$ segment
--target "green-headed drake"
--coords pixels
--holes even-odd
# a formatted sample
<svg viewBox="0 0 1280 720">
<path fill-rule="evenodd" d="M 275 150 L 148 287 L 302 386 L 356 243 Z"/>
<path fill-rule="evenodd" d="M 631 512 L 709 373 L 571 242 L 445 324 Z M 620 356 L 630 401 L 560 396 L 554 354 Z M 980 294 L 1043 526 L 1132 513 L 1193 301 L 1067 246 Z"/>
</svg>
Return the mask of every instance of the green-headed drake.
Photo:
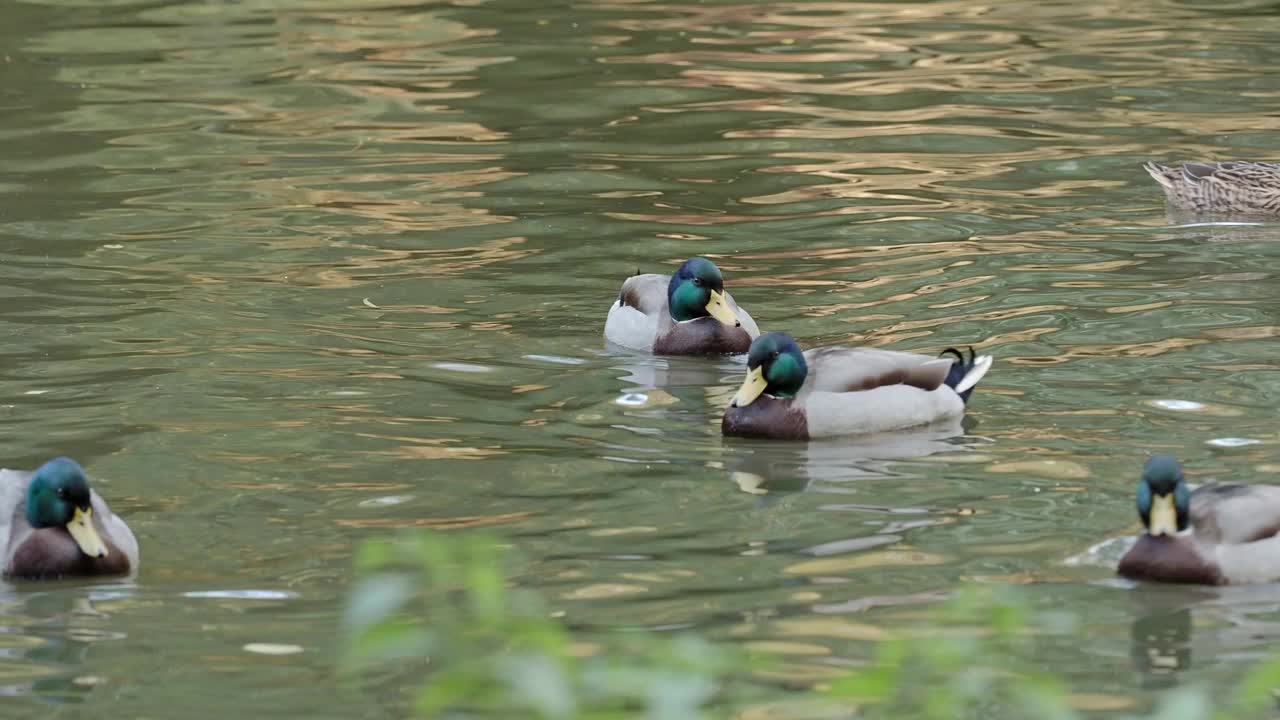
<svg viewBox="0 0 1280 720">
<path fill-rule="evenodd" d="M 1169 204 L 1175 208 L 1203 213 L 1280 214 L 1280 164 L 1243 161 L 1229 161 L 1217 163 L 1186 162 L 1177 167 L 1165 166 L 1148 161 L 1143 167 L 1162 187 Z"/>
<path fill-rule="evenodd" d="M 1121 560 L 1117 570 L 1120 575 L 1137 580 L 1216 585 L 1274 582 L 1280 579 L 1280 488 L 1269 485 L 1211 484 L 1191 489 L 1186 482 L 1178 462 L 1165 454 L 1148 459 L 1137 487 L 1137 512 L 1146 530 Z"/>
<path fill-rule="evenodd" d="M 722 275 L 718 267 L 707 258 L 693 257 L 683 263 L 673 275 L 645 274 L 630 277 L 623 284 L 618 298 L 610 308 L 605 327 L 605 340 L 624 347 L 658 354 L 679 355 L 744 354 L 759 331 L 756 323 L 746 311 L 739 307 L 724 287 Z"/>
<path fill-rule="evenodd" d="M 0 469 L 0 540 L 3 544 L 1 575 L 7 578 L 40 579 L 68 576 L 122 575 L 137 570 L 139 557 L 137 541 L 124 521 L 112 513 L 108 505 L 90 486 L 81 466 L 71 459 L 62 457 L 48 461 L 34 472 Z"/>
<path fill-rule="evenodd" d="M 992 365 L 992 357 L 969 354 L 967 360 L 961 352 L 950 348 L 937 357 L 881 349 L 832 347 L 803 352 L 790 335 L 776 332 L 762 335 L 750 345 L 746 379 L 723 417 L 722 428 L 724 435 L 761 438 L 800 439 L 884 432 L 927 425 L 942 420 L 963 416 L 970 393 Z"/>
</svg>

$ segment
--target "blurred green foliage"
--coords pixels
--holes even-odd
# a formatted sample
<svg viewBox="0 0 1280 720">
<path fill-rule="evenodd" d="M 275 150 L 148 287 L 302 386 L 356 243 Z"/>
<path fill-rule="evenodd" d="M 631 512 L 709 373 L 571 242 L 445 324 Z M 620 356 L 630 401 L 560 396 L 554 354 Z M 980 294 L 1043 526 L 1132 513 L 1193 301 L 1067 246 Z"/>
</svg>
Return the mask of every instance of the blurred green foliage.
<svg viewBox="0 0 1280 720">
<path fill-rule="evenodd" d="M 745 668 L 744 662 L 728 651 L 693 637 L 668 638 L 636 633 L 622 638 L 608 653 L 594 652 L 593 646 L 576 642 L 564 625 L 551 617 L 536 594 L 509 586 L 501 547 L 485 537 L 426 534 L 398 540 L 374 541 L 363 544 L 356 556 L 358 579 L 346 611 L 347 661 L 359 668 L 428 657 L 427 678 L 415 701 L 419 715 L 435 718 L 447 710 L 455 716 L 486 715 L 512 718 L 518 712 L 542 718 L 604 719 L 642 716 L 665 720 L 697 718 L 735 668 Z"/>
<path fill-rule="evenodd" d="M 509 580 L 506 551 L 492 539 L 481 535 L 418 534 L 364 543 L 355 557 L 358 576 L 345 613 L 346 663 L 354 670 L 420 664 L 425 675 L 414 704 L 422 717 L 532 717 L 559 720 L 601 720 L 640 717 L 661 720 L 731 717 L 760 697 L 749 680 L 767 661 L 694 637 L 627 632 L 584 643 L 550 613 L 535 593 L 515 586 Z M 1052 674 L 1031 669 L 1036 634 L 1073 632 L 1069 624 L 1035 617 L 1011 587 L 966 587 L 938 610 L 926 626 L 879 643 L 873 661 L 807 693 L 793 692 L 795 702 L 770 704 L 770 718 L 1027 718 L 1069 720 L 1081 717 L 1071 706 L 1068 687 Z M 1216 708 L 1204 690 L 1194 686 L 1174 689 L 1161 697 L 1148 720 L 1221 720 L 1271 716 L 1274 688 L 1280 685 L 1279 657 L 1247 672 L 1229 703 Z"/>
</svg>

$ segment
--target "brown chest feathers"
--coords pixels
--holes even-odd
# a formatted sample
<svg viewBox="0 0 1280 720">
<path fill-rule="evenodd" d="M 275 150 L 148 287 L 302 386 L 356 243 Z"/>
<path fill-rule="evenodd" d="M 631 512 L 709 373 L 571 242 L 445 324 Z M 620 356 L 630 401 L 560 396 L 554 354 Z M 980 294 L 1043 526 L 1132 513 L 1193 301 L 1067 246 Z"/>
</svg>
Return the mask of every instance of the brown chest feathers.
<svg viewBox="0 0 1280 720">
<path fill-rule="evenodd" d="M 739 354 L 748 352 L 753 338 L 742 328 L 731 328 L 712 318 L 706 317 L 689 321 L 675 323 L 659 333 L 653 348 L 654 354 L 681 355 L 720 354 Z"/>
<path fill-rule="evenodd" d="M 1117 571 L 1121 576 L 1131 579 L 1175 583 L 1217 585 L 1225 583 L 1225 579 L 1216 565 L 1201 555 L 1190 538 L 1181 536 L 1175 537 L 1162 536 L 1156 537 L 1143 534 L 1120 561 Z"/>
<path fill-rule="evenodd" d="M 749 405 L 742 407 L 728 407 L 722 421 L 722 434 L 726 436 L 799 440 L 809 440 L 807 420 L 801 408 L 795 405 L 793 399 L 781 399 L 763 395 Z"/>
<path fill-rule="evenodd" d="M 102 558 L 92 558 L 84 554 L 64 528 L 42 528 L 32 530 L 24 539 L 13 555 L 9 567 L 5 569 L 5 577 L 19 579 L 51 579 L 61 577 L 83 577 L 90 576 L 123 575 L 130 571 L 130 560 L 126 554 L 103 534 L 103 539 L 107 546 L 108 554 Z"/>
</svg>

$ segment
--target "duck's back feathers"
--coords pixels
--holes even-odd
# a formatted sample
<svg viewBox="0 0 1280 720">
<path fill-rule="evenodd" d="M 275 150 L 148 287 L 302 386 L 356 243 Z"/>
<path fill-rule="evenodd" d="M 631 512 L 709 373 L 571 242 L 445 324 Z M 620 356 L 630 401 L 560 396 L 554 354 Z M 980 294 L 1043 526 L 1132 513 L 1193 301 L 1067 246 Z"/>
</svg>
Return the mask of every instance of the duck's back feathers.
<svg viewBox="0 0 1280 720">
<path fill-rule="evenodd" d="M 869 348 L 832 347 L 804 351 L 805 362 L 809 370 L 801 395 L 816 392 L 840 393 L 866 391 L 885 386 L 901 384 L 928 391 L 934 390 L 945 383 L 952 364 L 951 360 L 906 352 Z"/>
<path fill-rule="evenodd" d="M 1228 544 L 1250 543 L 1272 537 L 1280 531 L 1280 486 L 1254 485 L 1230 483 L 1205 485 L 1198 488 L 1191 494 L 1190 521 L 1197 537 L 1208 542 Z M 1279 556 L 1276 567 L 1280 568 Z"/>
<path fill-rule="evenodd" d="M 881 386 L 854 394 L 834 392 L 812 392 L 805 397 L 803 406 L 809 434 L 813 437 L 877 433 L 927 426 L 933 423 L 957 418 L 964 414 L 964 402 L 950 389 L 925 390 L 909 384 L 893 384 Z"/>
<path fill-rule="evenodd" d="M 934 357 L 916 353 L 870 348 L 824 348 L 806 351 L 805 358 L 810 374 L 795 401 L 803 407 L 809 434 L 814 437 L 882 432 L 922 426 L 963 416 L 966 403 L 948 382 L 957 363 L 950 357 Z M 990 358 L 984 356 L 982 364 L 968 363 L 959 378 L 971 380 L 969 391 L 990 365 Z"/>
<path fill-rule="evenodd" d="M 656 274 L 633 275 L 624 282 L 618 298 L 610 308 L 605 324 L 605 336 L 608 341 L 628 348 L 650 352 L 661 330 L 663 317 L 670 323 L 666 291 L 668 277 Z"/>
<path fill-rule="evenodd" d="M 622 285 L 617 304 L 637 310 L 642 313 L 656 316 L 667 312 L 667 290 L 670 276 L 649 273 L 637 275 L 627 278 Z"/>
<path fill-rule="evenodd" d="M 1148 162 L 1143 167 L 1161 186 L 1170 205 L 1176 208 L 1204 213 L 1280 214 L 1280 164 L 1263 162 L 1229 161 L 1216 163 L 1187 162 L 1175 167 Z"/>
</svg>

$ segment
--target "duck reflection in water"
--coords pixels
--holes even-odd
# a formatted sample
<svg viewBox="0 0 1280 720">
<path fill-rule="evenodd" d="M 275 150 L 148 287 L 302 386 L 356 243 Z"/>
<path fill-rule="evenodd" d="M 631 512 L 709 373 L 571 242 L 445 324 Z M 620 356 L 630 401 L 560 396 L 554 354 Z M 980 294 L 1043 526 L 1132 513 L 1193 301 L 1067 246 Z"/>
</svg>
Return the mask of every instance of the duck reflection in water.
<svg viewBox="0 0 1280 720">
<path fill-rule="evenodd" d="M 905 471 L 896 463 L 948 453 L 968 453 L 987 443 L 987 439 L 966 433 L 966 428 L 976 426 L 976 421 L 951 418 L 928 426 L 897 432 L 872 434 L 835 439 L 823 439 L 797 443 L 780 443 L 767 441 L 726 439 L 726 443 L 735 450 L 723 461 L 733 480 L 744 492 L 763 496 L 800 492 L 813 487 L 836 488 L 853 481 L 901 477 Z"/>
</svg>

